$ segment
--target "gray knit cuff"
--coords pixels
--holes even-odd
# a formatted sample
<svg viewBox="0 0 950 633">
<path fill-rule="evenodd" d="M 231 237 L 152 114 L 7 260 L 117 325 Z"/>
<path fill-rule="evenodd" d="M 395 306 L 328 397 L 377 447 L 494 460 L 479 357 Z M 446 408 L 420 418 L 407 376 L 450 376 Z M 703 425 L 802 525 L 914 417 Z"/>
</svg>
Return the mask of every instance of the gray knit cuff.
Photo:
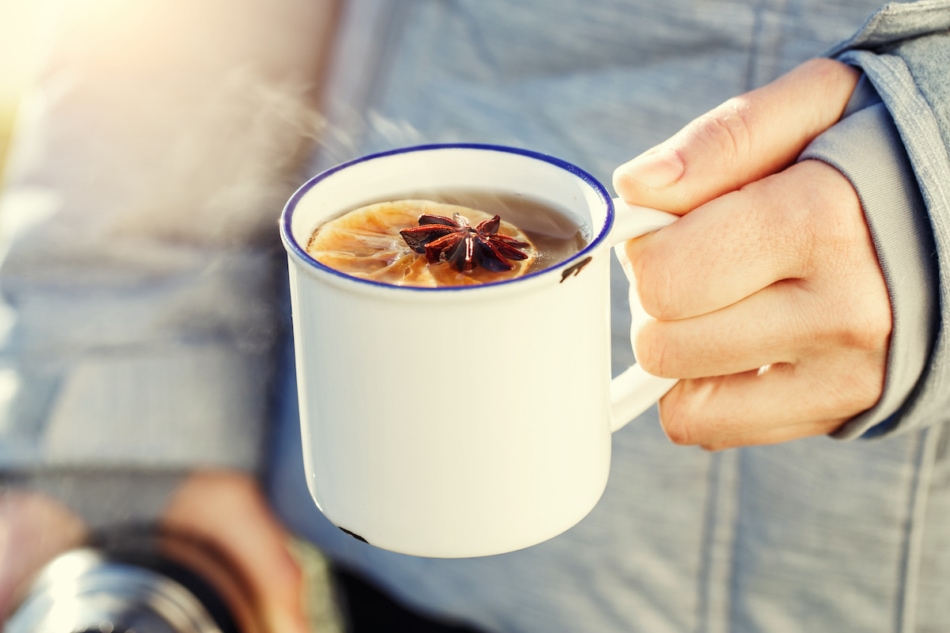
<svg viewBox="0 0 950 633">
<path fill-rule="evenodd" d="M 898 132 L 886 108 L 866 80 L 862 80 L 851 104 L 859 103 L 841 121 L 815 140 L 800 158 L 820 160 L 836 168 L 851 181 L 860 198 L 889 292 L 893 321 L 884 391 L 877 405 L 849 421 L 833 435 L 840 439 L 879 436 L 900 429 L 896 413 L 911 397 L 929 361 L 938 328 L 939 303 L 934 241 L 925 206 Z"/>
</svg>

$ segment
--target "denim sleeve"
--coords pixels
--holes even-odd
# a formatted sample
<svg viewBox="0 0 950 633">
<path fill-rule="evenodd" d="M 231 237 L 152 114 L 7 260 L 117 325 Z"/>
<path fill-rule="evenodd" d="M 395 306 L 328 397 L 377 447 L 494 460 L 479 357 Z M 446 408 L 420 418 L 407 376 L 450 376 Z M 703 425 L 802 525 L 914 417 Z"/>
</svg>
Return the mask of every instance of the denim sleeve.
<svg viewBox="0 0 950 633">
<path fill-rule="evenodd" d="M 844 439 L 881 435 L 891 430 L 899 418 L 897 414 L 916 387 L 930 359 L 938 325 L 939 304 L 936 263 L 933 239 L 925 207 L 908 158 L 893 122 L 882 101 L 866 78 L 862 78 L 841 121 L 812 142 L 800 158 L 820 160 L 834 167 L 849 179 L 858 194 L 888 288 L 893 324 L 889 345 L 886 377 L 882 396 L 874 407 L 846 423 L 834 436 Z"/>
</svg>

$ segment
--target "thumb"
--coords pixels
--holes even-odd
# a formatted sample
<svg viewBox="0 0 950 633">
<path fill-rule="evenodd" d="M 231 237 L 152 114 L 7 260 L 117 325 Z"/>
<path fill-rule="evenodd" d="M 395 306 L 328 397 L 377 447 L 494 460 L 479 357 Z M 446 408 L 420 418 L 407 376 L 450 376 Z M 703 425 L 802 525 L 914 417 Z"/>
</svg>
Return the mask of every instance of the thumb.
<svg viewBox="0 0 950 633">
<path fill-rule="evenodd" d="M 619 196 L 628 202 L 682 214 L 704 203 L 782 169 L 794 161 L 809 142 L 839 119 L 858 80 L 859 72 L 840 62 L 823 58 L 808 61 L 768 85 L 729 100 L 691 122 L 671 138 L 616 169 L 613 177 L 614 187 Z"/>
</svg>

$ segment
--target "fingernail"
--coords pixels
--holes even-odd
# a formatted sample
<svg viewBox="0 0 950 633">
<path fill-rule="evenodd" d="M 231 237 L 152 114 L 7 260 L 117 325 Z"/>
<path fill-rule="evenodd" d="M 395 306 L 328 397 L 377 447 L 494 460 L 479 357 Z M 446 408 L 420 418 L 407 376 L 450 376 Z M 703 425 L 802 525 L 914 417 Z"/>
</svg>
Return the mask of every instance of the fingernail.
<svg viewBox="0 0 950 633">
<path fill-rule="evenodd" d="M 678 152 L 671 148 L 664 148 L 642 154 L 619 168 L 618 173 L 623 177 L 633 179 L 650 188 L 658 189 L 670 186 L 678 180 L 685 171 L 685 166 Z"/>
</svg>

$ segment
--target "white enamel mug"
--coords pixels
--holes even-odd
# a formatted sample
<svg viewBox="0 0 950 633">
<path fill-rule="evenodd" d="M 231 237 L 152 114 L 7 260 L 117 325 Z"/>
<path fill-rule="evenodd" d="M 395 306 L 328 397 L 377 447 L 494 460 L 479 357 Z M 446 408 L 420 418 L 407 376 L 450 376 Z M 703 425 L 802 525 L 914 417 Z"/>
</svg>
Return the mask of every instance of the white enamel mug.
<svg viewBox="0 0 950 633">
<path fill-rule="evenodd" d="M 304 460 L 310 491 L 319 508 L 336 526 L 372 545 L 407 554 L 435 557 L 469 557 L 503 553 L 546 541 L 576 524 L 595 506 L 607 484 L 612 433 L 645 410 L 669 390 L 676 381 L 651 376 L 635 365 L 610 381 L 609 264 L 611 246 L 669 224 L 676 217 L 651 209 L 625 208 L 615 215 L 615 203 L 597 180 L 579 168 L 553 157 L 515 148 L 465 144 L 410 147 L 364 157 L 328 170 L 307 181 L 292 197 L 283 211 L 279 230 L 288 253 Z M 399 287 L 353 277 L 321 265 L 304 250 L 316 226 L 358 205 L 429 189 L 482 190 L 522 194 L 546 202 L 570 215 L 590 240 L 585 249 L 551 268 L 512 280 L 478 286 L 431 288 Z"/>
</svg>

